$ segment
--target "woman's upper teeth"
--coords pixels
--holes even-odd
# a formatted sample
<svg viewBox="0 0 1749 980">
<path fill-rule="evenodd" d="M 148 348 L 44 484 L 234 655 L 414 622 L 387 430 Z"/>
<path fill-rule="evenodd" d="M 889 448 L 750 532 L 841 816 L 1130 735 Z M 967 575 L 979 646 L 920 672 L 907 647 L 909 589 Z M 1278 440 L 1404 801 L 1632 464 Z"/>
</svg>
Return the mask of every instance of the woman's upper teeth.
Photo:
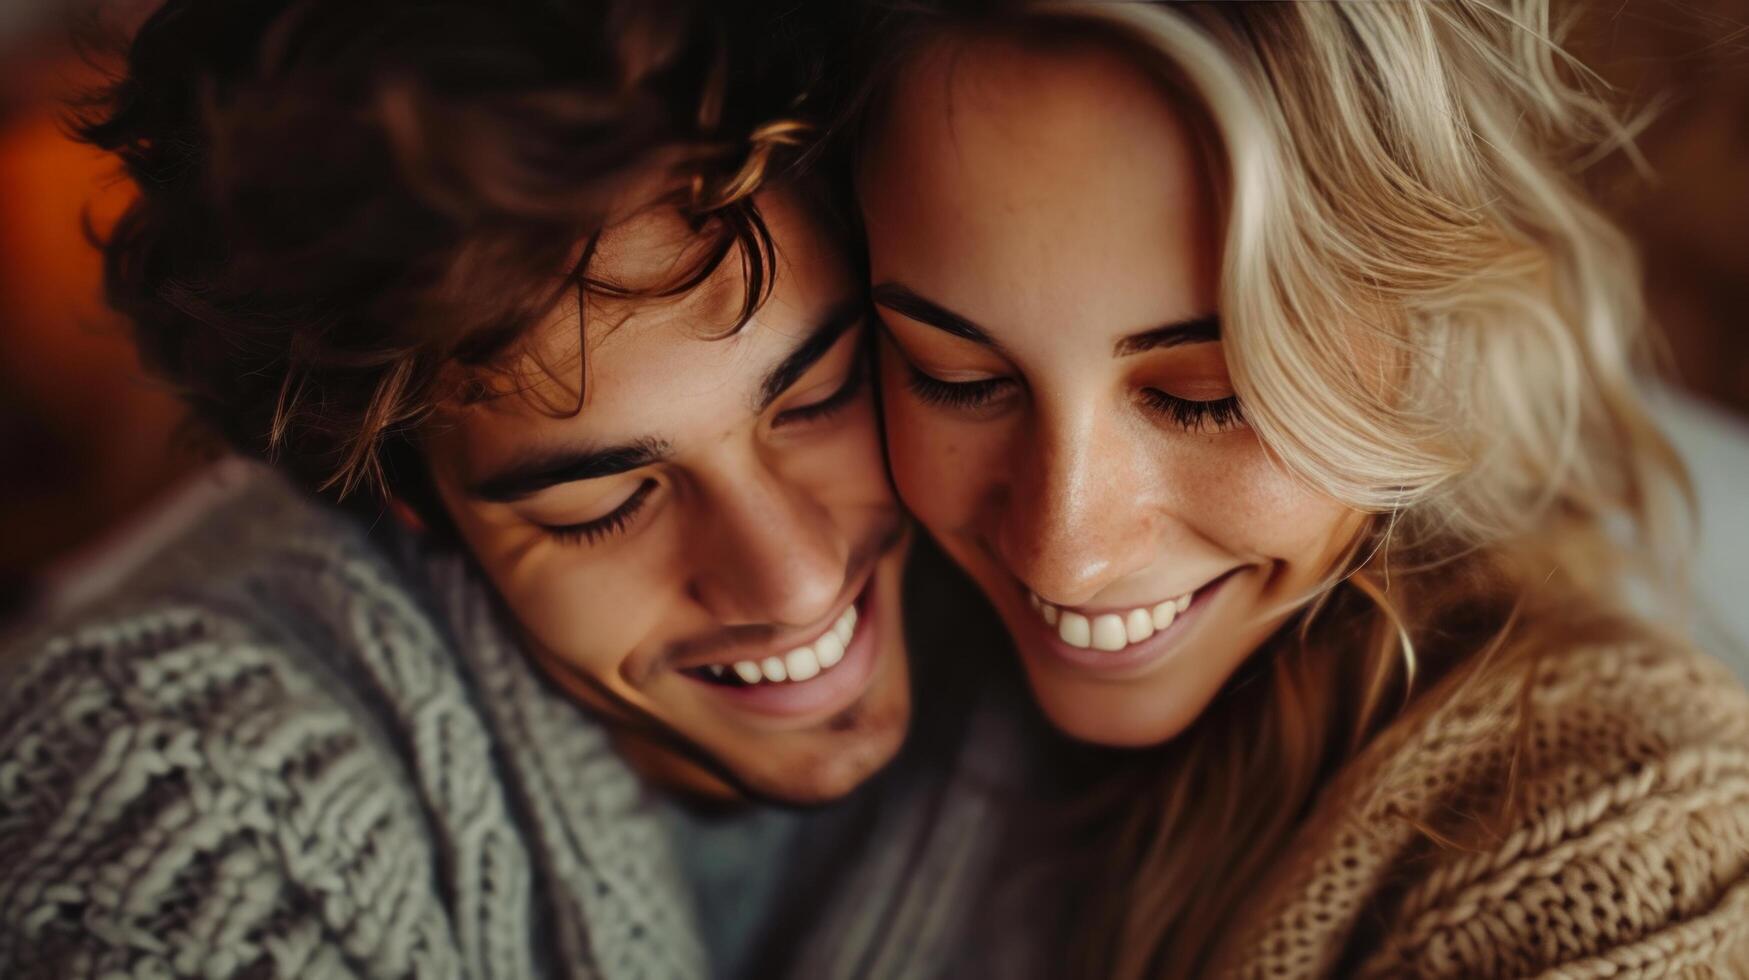
<svg viewBox="0 0 1749 980">
<path fill-rule="evenodd" d="M 1029 603 L 1048 625 L 1056 628 L 1060 639 L 1070 646 L 1108 651 L 1118 651 L 1131 644 L 1142 642 L 1172 624 L 1178 614 L 1188 608 L 1194 593 L 1189 593 L 1146 607 L 1135 608 L 1125 612 L 1109 612 L 1090 615 L 1052 605 L 1028 591 Z"/>
<path fill-rule="evenodd" d="M 843 659 L 847 647 L 854 636 L 858 620 L 856 606 L 847 607 L 829 629 L 812 643 L 789 651 L 783 655 L 736 662 L 726 668 L 718 665 L 711 668 L 713 674 L 720 677 L 730 669 L 746 684 L 806 681 L 835 666 Z"/>
</svg>

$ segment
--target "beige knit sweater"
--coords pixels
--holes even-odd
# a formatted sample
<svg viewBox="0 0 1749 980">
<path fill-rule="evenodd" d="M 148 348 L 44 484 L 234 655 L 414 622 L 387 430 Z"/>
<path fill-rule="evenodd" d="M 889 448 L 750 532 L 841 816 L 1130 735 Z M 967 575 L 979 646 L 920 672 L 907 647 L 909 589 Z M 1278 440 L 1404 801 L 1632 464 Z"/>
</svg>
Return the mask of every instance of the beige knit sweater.
<svg viewBox="0 0 1749 980">
<path fill-rule="evenodd" d="M 1527 686 L 1525 669 L 1477 675 L 1469 684 L 1433 694 L 1439 709 L 1389 728 L 1331 783 L 1285 852 L 1292 855 L 1253 899 L 1230 961 L 1241 977 L 1749 977 L 1749 697 L 1724 667 L 1700 655 L 1641 647 L 1575 650 L 1540 659 Z M 1515 713 L 1527 707 L 1529 725 L 1514 725 Z M 1506 785 L 1516 786 L 1514 806 L 1502 797 Z"/>
</svg>

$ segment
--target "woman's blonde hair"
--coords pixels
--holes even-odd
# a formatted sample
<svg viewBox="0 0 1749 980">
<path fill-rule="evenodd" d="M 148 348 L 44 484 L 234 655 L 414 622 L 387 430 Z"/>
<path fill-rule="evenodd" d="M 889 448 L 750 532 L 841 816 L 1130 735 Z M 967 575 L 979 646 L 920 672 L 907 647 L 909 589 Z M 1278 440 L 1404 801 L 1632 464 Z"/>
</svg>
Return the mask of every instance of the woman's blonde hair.
<svg viewBox="0 0 1749 980">
<path fill-rule="evenodd" d="M 1131 816 L 1112 838 L 1117 871 L 1079 974 L 1121 977 L 1196 975 L 1209 968 L 1225 924 L 1273 862 L 1321 783 L 1387 722 L 1401 719 L 1429 680 L 1537 650 L 1556 628 L 1621 606 L 1615 570 L 1642 560 L 1676 583 L 1687 540 L 1688 487 L 1679 461 L 1649 420 L 1635 388 L 1650 354 L 1634 256 L 1627 240 L 1581 191 L 1576 176 L 1592 159 L 1633 147 L 1592 76 L 1560 49 L 1545 0 L 1453 0 L 1449 2 L 1210 4 L 1072 2 L 986 4 L 971 18 L 900 13 L 873 72 L 892 72 L 922 38 L 998 32 L 1042 45 L 1090 38 L 1116 46 L 1196 104 L 1224 194 L 1223 333 L 1231 374 L 1249 422 L 1282 465 L 1312 486 L 1373 516 L 1367 532 L 1284 633 L 1262 651 L 1189 732 L 1165 746 L 1123 803 Z"/>
</svg>

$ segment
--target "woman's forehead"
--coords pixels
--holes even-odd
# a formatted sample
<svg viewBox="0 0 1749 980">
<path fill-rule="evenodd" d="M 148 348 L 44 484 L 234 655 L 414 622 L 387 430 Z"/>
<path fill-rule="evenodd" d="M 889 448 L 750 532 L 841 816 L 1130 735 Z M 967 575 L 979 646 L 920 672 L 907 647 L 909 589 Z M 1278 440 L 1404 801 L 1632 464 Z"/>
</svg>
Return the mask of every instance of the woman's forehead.
<svg viewBox="0 0 1749 980">
<path fill-rule="evenodd" d="M 876 131 L 860 177 L 875 280 L 900 283 L 996 331 L 1094 327 L 1113 338 L 1146 325 L 1213 311 L 1219 261 L 1218 206 L 1194 131 L 1161 82 L 1129 64 L 1127 57 L 1091 42 L 1049 51 L 997 39 L 940 51 L 916 63 L 888 106 L 889 124 Z"/>
<path fill-rule="evenodd" d="M 1001 145 L 1006 152 L 1038 153 L 1083 145 L 1103 153 L 1149 158 L 1165 138 L 1174 145 L 1188 140 L 1184 130 L 1190 96 L 1144 66 L 1133 53 L 1109 40 L 1087 37 L 1048 43 L 998 34 L 950 35 L 936 40 L 902 65 L 881 105 L 867 147 L 877 155 L 890 140 L 925 140 L 937 147 L 936 157 L 947 158 L 978 149 L 974 143 Z M 1010 157 L 1004 169 L 1021 169 L 1026 161 Z M 917 156 L 911 163 L 927 166 L 932 160 Z"/>
</svg>

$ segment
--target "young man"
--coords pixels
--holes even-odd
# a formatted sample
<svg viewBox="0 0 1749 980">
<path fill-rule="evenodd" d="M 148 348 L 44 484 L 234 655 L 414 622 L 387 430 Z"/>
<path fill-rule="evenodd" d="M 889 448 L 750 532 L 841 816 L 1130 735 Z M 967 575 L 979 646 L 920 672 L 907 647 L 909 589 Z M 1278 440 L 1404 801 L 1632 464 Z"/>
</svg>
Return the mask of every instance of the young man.
<svg viewBox="0 0 1749 980">
<path fill-rule="evenodd" d="M 171 0 L 135 36 L 122 80 L 83 134 L 122 157 L 141 194 L 106 246 L 111 300 L 135 321 L 143 355 L 235 449 L 274 462 L 113 596 L 0 658 L 0 973 L 9 976 L 762 976 L 780 960 L 803 972 L 914 973 L 925 942 L 860 926 L 860 915 L 911 923 L 943 876 L 966 874 L 964 858 L 933 864 L 910 789 L 884 788 L 880 818 L 797 815 L 770 804 L 821 804 L 847 795 L 895 757 L 911 711 L 897 588 L 908 532 L 886 482 L 859 337 L 864 309 L 849 236 L 808 181 L 783 174 L 797 76 L 782 54 L 793 33 L 747 9 L 606 0 L 508 3 Z M 812 889 L 785 876 L 800 855 L 830 866 L 847 833 L 859 847 Z"/>
</svg>

